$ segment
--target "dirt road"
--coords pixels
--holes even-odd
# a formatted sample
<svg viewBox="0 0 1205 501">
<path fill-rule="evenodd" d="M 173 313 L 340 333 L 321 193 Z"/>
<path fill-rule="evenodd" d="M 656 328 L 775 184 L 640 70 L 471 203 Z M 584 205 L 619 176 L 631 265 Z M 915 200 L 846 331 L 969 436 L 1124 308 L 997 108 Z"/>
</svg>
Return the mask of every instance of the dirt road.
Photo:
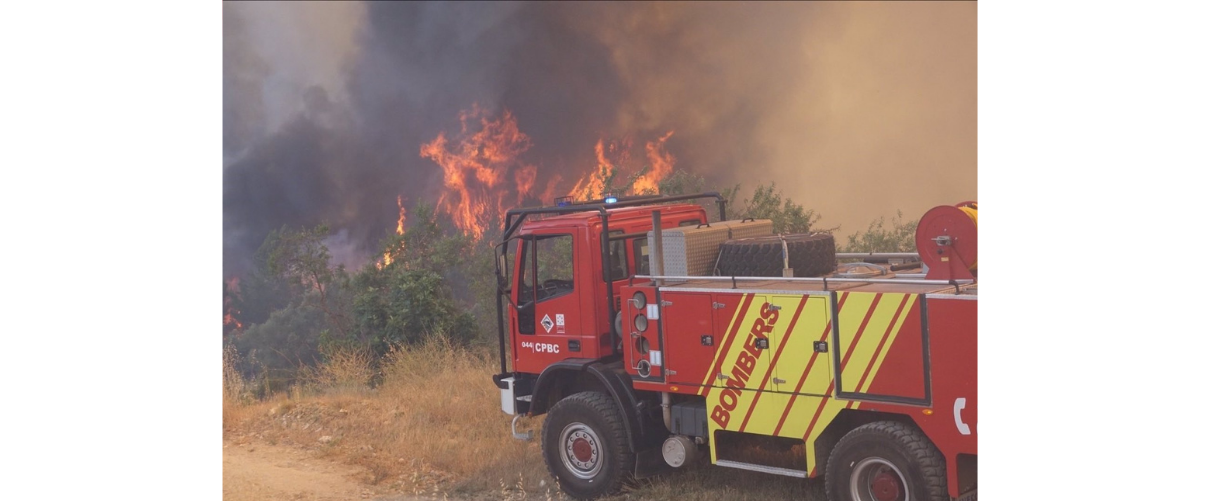
<svg viewBox="0 0 1205 501">
<path fill-rule="evenodd" d="M 366 472 L 362 469 L 314 457 L 313 453 L 301 449 L 257 443 L 240 443 L 225 441 L 223 453 L 223 497 L 225 501 L 285 500 L 290 501 L 340 501 L 362 499 L 377 501 L 416 501 L 436 498 L 375 494 L 371 488 L 356 479 L 366 477 Z"/>
</svg>

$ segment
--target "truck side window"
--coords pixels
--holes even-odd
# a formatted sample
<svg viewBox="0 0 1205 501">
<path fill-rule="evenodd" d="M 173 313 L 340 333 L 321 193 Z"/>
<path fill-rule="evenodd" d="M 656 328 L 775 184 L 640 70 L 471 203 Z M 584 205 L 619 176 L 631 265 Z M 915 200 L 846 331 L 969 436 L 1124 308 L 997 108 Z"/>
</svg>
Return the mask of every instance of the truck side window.
<svg viewBox="0 0 1205 501">
<path fill-rule="evenodd" d="M 625 240 L 609 240 L 610 254 L 612 264 L 610 280 L 613 281 L 622 279 L 626 279 L 629 275 Z M 623 234 L 622 230 L 610 231 L 612 237 Z"/>
<path fill-rule="evenodd" d="M 570 293 L 574 288 L 573 263 L 573 244 L 571 235 L 556 235 L 536 239 L 535 254 L 536 267 L 535 277 L 538 282 L 536 289 L 536 298 L 537 302 Z"/>
<path fill-rule="evenodd" d="M 518 297 L 518 304 L 530 303 L 532 301 L 534 268 L 531 266 L 532 258 L 532 245 L 530 240 L 523 242 L 520 265 L 521 281 Z"/>
<path fill-rule="evenodd" d="M 521 253 L 518 267 L 519 279 L 517 309 L 518 333 L 530 335 L 535 333 L 534 300 L 534 267 L 532 266 L 534 253 L 534 240 L 524 239 L 521 243 Z"/>
<path fill-rule="evenodd" d="M 636 259 L 637 273 L 639 275 L 649 275 L 650 271 L 650 267 L 648 247 L 648 238 L 645 237 L 633 239 L 633 251 Z"/>
</svg>

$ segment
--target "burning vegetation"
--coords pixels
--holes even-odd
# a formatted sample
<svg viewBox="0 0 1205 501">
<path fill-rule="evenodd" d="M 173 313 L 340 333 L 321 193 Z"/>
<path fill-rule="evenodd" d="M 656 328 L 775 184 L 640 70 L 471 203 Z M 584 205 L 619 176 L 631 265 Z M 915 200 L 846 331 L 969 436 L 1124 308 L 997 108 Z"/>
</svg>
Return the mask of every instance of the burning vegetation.
<svg viewBox="0 0 1205 501">
<path fill-rule="evenodd" d="M 442 132 L 432 141 L 421 146 L 421 155 L 432 160 L 442 168 L 444 190 L 436 205 L 451 217 L 457 227 L 479 241 L 487 229 L 502 217 L 506 207 L 518 205 L 521 194 L 529 191 L 535 176 L 535 167 L 521 163 L 517 157 L 531 147 L 531 138 L 519 131 L 516 119 L 508 110 L 495 120 L 491 120 L 485 111 L 475 105 L 472 109 L 460 112 L 460 132 L 450 139 Z"/>
<path fill-rule="evenodd" d="M 239 290 L 238 284 L 239 278 L 233 277 L 225 282 L 224 307 L 223 325 L 225 333 L 228 334 L 234 331 L 239 331 L 243 328 L 243 324 L 237 318 L 241 313 L 237 305 Z"/>
<path fill-rule="evenodd" d="M 402 202 L 402 198 L 400 195 L 397 197 L 398 215 L 396 230 L 396 236 L 402 236 L 405 232 L 405 228 L 406 210 Z M 393 253 L 388 250 L 383 253 L 381 260 L 376 263 L 376 267 L 379 269 L 389 266 L 393 261 Z"/>
<path fill-rule="evenodd" d="M 564 193 L 561 174 L 548 175 L 542 194 L 535 198 L 532 191 L 541 169 L 520 159 L 521 155 L 534 146 L 530 137 L 519 130 L 517 118 L 507 109 L 496 119 L 477 105 L 459 114 L 460 130 L 454 135 L 443 133 L 421 147 L 421 155 L 439 165 L 443 174 L 443 191 L 438 198 L 437 207 L 451 218 L 455 226 L 478 242 L 489 230 L 501 227 L 506 209 L 529 204 L 552 204 L 554 199 Z M 633 141 L 630 137 L 618 140 L 598 139 L 594 147 L 595 167 L 577 181 L 567 192 L 572 199 L 580 201 L 598 199 L 606 195 L 639 195 L 659 193 L 659 183 L 673 172 L 676 158 L 666 150 L 665 143 L 674 133 L 669 131 L 657 139 L 644 143 L 644 159 L 633 154 Z"/>
<path fill-rule="evenodd" d="M 605 142 L 600 138 L 594 148 L 597 164 L 596 168 L 576 183 L 569 193 L 574 200 L 589 200 L 598 199 L 608 194 L 617 195 L 643 195 L 659 193 L 659 183 L 672 173 L 677 158 L 665 151 L 665 142 L 673 135 L 673 131 L 669 131 L 657 140 L 646 142 L 645 149 L 647 164 L 633 159 L 631 138 L 618 141 Z M 616 184 L 617 176 L 626 175 L 623 184 Z M 630 168 L 634 164 L 640 165 L 636 168 Z"/>
<path fill-rule="evenodd" d="M 397 222 L 396 233 L 398 235 L 404 235 L 404 227 L 406 215 L 406 211 L 402 203 L 402 199 L 400 195 L 397 198 L 397 203 L 399 214 Z"/>
</svg>

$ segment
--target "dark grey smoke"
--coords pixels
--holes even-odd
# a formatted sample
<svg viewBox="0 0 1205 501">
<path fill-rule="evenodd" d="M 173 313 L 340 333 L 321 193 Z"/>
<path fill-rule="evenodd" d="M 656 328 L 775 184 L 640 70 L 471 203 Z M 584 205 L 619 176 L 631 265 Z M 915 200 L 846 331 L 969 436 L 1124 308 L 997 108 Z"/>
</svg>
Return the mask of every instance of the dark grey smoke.
<svg viewBox="0 0 1205 501">
<path fill-rule="evenodd" d="M 600 138 L 634 137 L 636 145 L 674 129 L 666 149 L 678 159 L 677 168 L 700 173 L 719 185 L 776 181 L 793 197 L 817 194 L 807 180 L 809 137 L 824 137 L 829 152 L 843 132 L 808 129 L 791 118 L 798 114 L 823 116 L 827 111 L 800 92 L 826 80 L 821 62 L 837 59 L 846 48 L 812 33 L 830 33 L 838 41 L 860 30 L 858 9 L 839 4 L 437 3 L 225 5 L 224 258 L 226 276 L 243 273 L 264 236 L 273 228 L 328 222 L 340 235 L 341 254 L 349 265 L 361 264 L 376 248 L 376 242 L 395 228 L 396 196 L 435 203 L 443 186 L 440 168 L 419 154 L 420 145 L 459 127 L 458 114 L 476 104 L 488 110 L 510 109 L 533 144 L 521 160 L 540 169 L 533 191 L 540 193 L 554 174 L 562 174 L 561 193 L 594 167 L 593 145 Z M 932 11 L 962 10 L 955 18 L 974 36 L 974 7 L 909 4 L 920 19 Z M 875 142 L 878 128 L 859 122 L 848 135 L 861 134 L 850 146 Z M 844 223 L 828 216 L 839 201 L 798 200 L 824 214 L 826 223 Z M 974 144 L 970 146 L 972 164 L 929 167 L 971 169 L 969 194 L 947 204 L 974 197 Z M 896 37 L 934 39 L 931 23 L 921 32 L 896 27 Z M 904 206 L 873 207 L 863 220 L 848 221 L 854 227 Z M 862 48 L 899 42 L 870 35 L 849 43 Z M 899 91 L 913 101 L 924 88 L 922 80 Z M 914 148 L 915 138 L 890 139 L 892 146 Z M 965 71 L 936 77 L 967 80 Z M 866 78 L 890 80 L 891 76 L 869 73 Z M 974 69 L 968 82 L 974 97 Z M 969 191 L 964 180 L 956 190 Z M 901 135 L 892 128 L 884 137 Z M 965 121 L 966 110 L 955 111 Z"/>
</svg>

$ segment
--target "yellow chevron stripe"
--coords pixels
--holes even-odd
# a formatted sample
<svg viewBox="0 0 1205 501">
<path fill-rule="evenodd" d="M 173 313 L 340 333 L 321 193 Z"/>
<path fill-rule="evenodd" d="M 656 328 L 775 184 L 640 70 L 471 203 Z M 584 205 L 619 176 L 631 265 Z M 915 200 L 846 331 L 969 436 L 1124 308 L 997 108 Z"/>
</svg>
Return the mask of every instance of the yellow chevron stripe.
<svg viewBox="0 0 1205 501">
<path fill-rule="evenodd" d="M 777 391 L 794 392 L 806 369 L 813 352 L 813 342 L 820 340 L 829 321 L 830 309 L 829 297 L 824 296 L 810 296 L 787 344 L 787 352 L 780 357 L 776 367 L 777 377 L 786 382 L 778 386 Z M 798 393 L 821 395 L 825 393 L 832 376 L 830 360 L 830 354 L 817 354 L 807 378 Z M 784 410 L 780 408 L 774 419 L 776 425 Z"/>
<path fill-rule="evenodd" d="M 870 364 L 872 355 L 887 333 L 887 329 L 893 316 L 906 295 L 902 294 L 882 294 L 870 318 L 860 336 L 858 336 L 858 329 L 865 316 L 855 317 L 848 317 L 842 312 L 840 340 L 841 348 L 841 357 L 847 361 L 841 366 L 842 384 L 841 390 L 845 392 L 855 391 L 856 386 Z M 876 294 L 856 294 L 847 301 L 847 305 L 855 301 L 859 304 L 865 302 L 868 308 Z M 850 351 L 856 337 L 857 345 Z"/>
<path fill-rule="evenodd" d="M 734 374 L 734 367 L 742 356 L 750 357 L 743 345 L 747 342 L 754 324 L 761 318 L 760 311 L 765 304 L 770 302 L 770 296 L 760 294 L 754 296 L 747 312 L 741 324 L 734 333 L 735 338 L 731 347 L 720 362 L 720 372 L 728 376 L 728 379 L 715 381 L 716 386 L 735 388 L 739 384 L 733 379 L 739 377 Z M 730 411 L 732 419 L 727 429 L 732 430 L 738 429 L 748 412 L 755 391 L 766 376 L 772 354 L 767 350 L 759 350 L 752 372 L 748 373 L 743 385 L 745 389 L 739 389 L 737 406 Z M 793 314 L 797 304 L 788 307 L 783 304 L 773 330 L 784 329 L 789 321 L 788 313 Z M 717 399 L 721 392 L 720 388 L 713 388 L 708 396 L 709 403 L 714 395 Z"/>
<path fill-rule="evenodd" d="M 817 438 L 835 418 L 839 412 L 849 406 L 856 409 L 859 402 L 854 402 L 832 398 L 824 407 L 811 434 L 805 442 L 805 451 L 807 463 L 809 466 L 809 476 L 815 476 L 819 474 L 821 465 L 817 464 L 815 445 Z M 803 423 L 805 428 L 807 423 Z"/>
<path fill-rule="evenodd" d="M 722 332 L 721 339 L 716 340 L 716 353 L 706 373 L 704 373 L 704 381 L 702 381 L 696 391 L 696 395 L 702 395 L 704 388 L 707 383 L 706 378 L 710 377 L 716 366 L 719 361 L 720 353 L 730 334 L 739 335 L 739 330 L 734 334 L 732 328 L 736 321 L 743 303 L 750 294 L 743 294 L 736 303 L 734 313 L 727 326 Z"/>
<path fill-rule="evenodd" d="M 755 301 L 752 307 L 760 308 L 767 301 L 782 308 L 769 335 L 771 349 L 763 351 L 757 359 L 755 369 L 747 382 L 749 387 L 742 395 L 738 405 L 732 413 L 734 421 L 728 430 L 739 430 L 756 399 L 756 405 L 745 429 L 746 433 L 772 435 L 788 399 L 772 397 L 770 393 L 764 393 L 755 399 L 753 390 L 760 389 L 770 391 L 776 391 L 773 374 L 767 379 L 767 372 L 772 370 L 776 371 L 788 354 L 779 357 L 778 366 L 771 368 L 770 363 L 777 350 L 782 348 L 782 338 L 799 308 L 803 296 L 759 296 L 762 302 Z M 801 333 L 798 323 L 786 346 L 789 351 L 798 347 L 803 340 L 795 337 Z M 754 321 L 743 323 L 742 327 L 745 337 L 737 338 L 736 342 L 744 343 L 753 327 Z M 736 364 L 739 356 L 730 351 L 728 359 L 722 367 L 729 368 Z M 804 310 L 808 311 L 808 305 L 804 305 Z M 765 387 L 760 386 L 765 380 Z"/>
<path fill-rule="evenodd" d="M 848 361 L 841 367 L 843 391 L 851 391 L 851 385 L 857 385 L 884 336 L 888 336 L 888 340 L 871 370 L 877 372 L 903 322 L 902 318 L 891 326 L 891 320 L 902 302 L 915 300 L 915 296 L 904 294 L 882 294 L 859 338 L 858 331 L 876 295 L 871 293 L 850 293 L 839 315 L 841 358 Z M 842 410 L 848 407 L 856 409 L 862 403 L 857 401 L 839 400 L 834 397 L 820 411 L 815 424 L 805 442 L 805 449 L 810 475 L 818 474 L 820 465 L 816 463 L 815 443 L 817 439 Z M 797 436 L 802 436 L 811 420 L 816 414 L 815 410 L 799 420 Z M 821 399 L 817 398 L 811 408 L 819 407 Z M 856 336 L 859 342 L 851 351 Z M 902 317 L 910 306 L 906 305 Z M 865 386 L 869 387 L 871 375 Z"/>
<path fill-rule="evenodd" d="M 888 334 L 888 338 L 881 352 L 871 368 L 871 372 L 867 377 L 865 382 L 857 387 L 856 392 L 863 392 L 870 388 L 895 340 L 902 327 L 907 316 L 917 300 L 918 295 L 909 294 L 904 297 L 905 304 L 896 323 Z M 894 309 L 891 315 L 894 316 Z"/>
<path fill-rule="evenodd" d="M 837 324 L 840 331 L 840 356 L 847 361 L 842 367 L 843 391 L 863 391 L 871 386 L 918 297 L 912 294 L 882 294 L 868 320 L 867 314 L 876 294 L 842 292 L 837 295 L 845 298 Z M 811 476 L 818 474 L 822 465 L 816 464 L 815 441 L 844 408 L 860 408 L 861 402 L 816 396 L 825 392 L 833 382 L 832 353 L 818 355 L 793 403 L 780 431 L 779 436 L 802 437 L 815 417 L 816 421 L 804 446 Z M 778 360 L 774 375 L 788 382 L 777 386 L 770 382 L 766 384 L 766 390 L 793 391 L 803 374 L 812 350 L 812 342 L 819 339 L 829 321 L 831 306 L 827 297 L 813 296 L 807 303 L 786 346 L 787 351 Z M 771 340 L 772 349 L 760 355 L 735 408 L 731 410 L 727 430 L 736 431 L 750 410 L 755 389 L 765 377 L 775 349 L 779 347 L 786 328 L 798 305 L 798 299 L 779 296 L 774 298 L 774 304 L 782 306 Z M 743 322 L 733 331 L 735 318 L 730 322 L 720 346 L 727 342 L 728 333 L 733 332 L 732 346 L 722 360 L 713 360 L 708 375 L 719 364 L 722 373 L 731 376 L 733 366 L 745 350 L 743 346 L 763 304 L 772 299 L 765 295 L 755 295 Z M 786 394 L 762 393 L 744 432 L 771 435 L 792 396 Z M 720 402 L 721 390 L 714 387 L 707 398 L 708 413 Z M 881 341 L 884 345 L 877 358 L 870 360 Z M 729 386 L 731 379 L 717 382 L 717 386 Z M 857 384 L 870 367 L 865 383 Z M 898 310 L 901 314 L 894 324 L 890 323 Z M 712 447 L 712 462 L 716 460 L 716 450 Z M 858 336 L 863 319 L 867 325 Z M 719 428 L 709 421 L 713 432 Z M 859 343 L 851 350 L 856 336 Z"/>
</svg>

